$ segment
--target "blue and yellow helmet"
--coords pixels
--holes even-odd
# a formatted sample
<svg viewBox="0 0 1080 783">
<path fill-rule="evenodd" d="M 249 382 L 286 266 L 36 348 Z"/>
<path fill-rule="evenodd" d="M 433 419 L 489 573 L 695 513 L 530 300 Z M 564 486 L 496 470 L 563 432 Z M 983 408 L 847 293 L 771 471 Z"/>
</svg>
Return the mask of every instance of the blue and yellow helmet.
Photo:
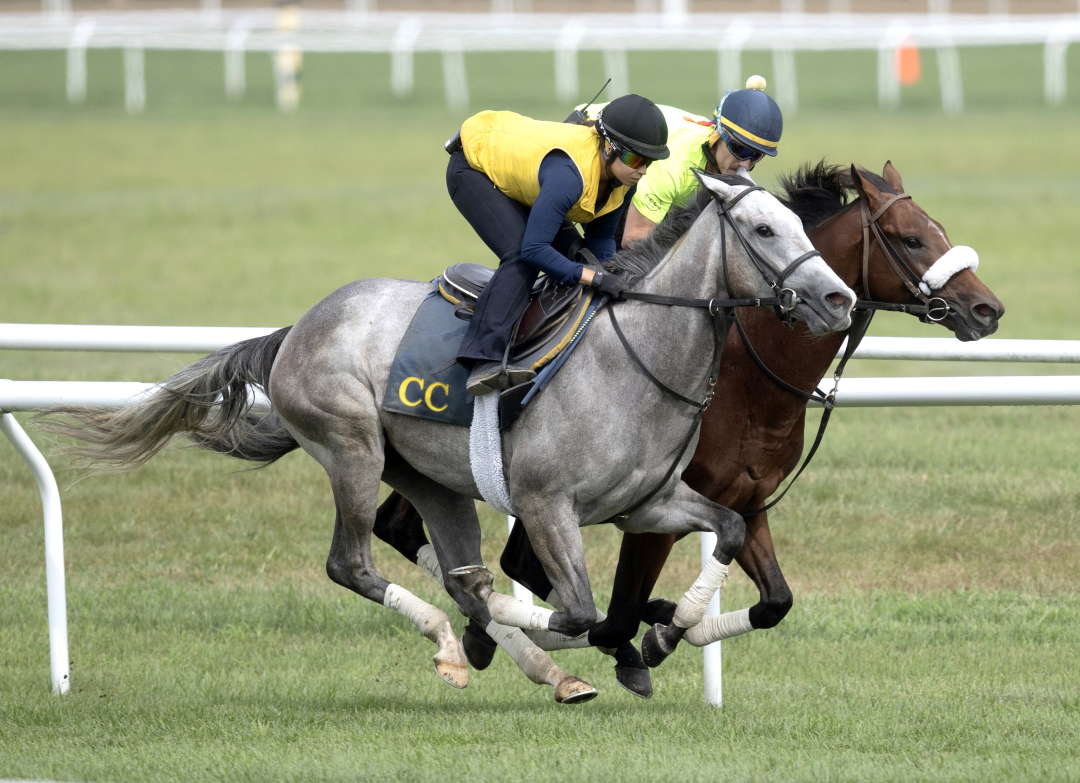
<svg viewBox="0 0 1080 783">
<path fill-rule="evenodd" d="M 783 128 L 782 112 L 776 102 L 764 92 L 765 80 L 759 76 L 752 76 L 747 82 L 747 89 L 726 92 L 714 114 L 717 124 L 717 132 L 722 136 L 726 134 L 743 144 L 770 156 L 776 156 Z"/>
</svg>

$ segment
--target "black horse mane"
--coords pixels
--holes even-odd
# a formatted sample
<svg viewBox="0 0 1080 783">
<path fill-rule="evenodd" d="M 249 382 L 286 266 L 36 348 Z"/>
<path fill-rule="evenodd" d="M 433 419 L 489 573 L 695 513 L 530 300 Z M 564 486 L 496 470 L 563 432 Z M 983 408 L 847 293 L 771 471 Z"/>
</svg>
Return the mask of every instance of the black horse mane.
<svg viewBox="0 0 1080 783">
<path fill-rule="evenodd" d="M 772 194 L 800 218 L 806 231 L 819 226 L 827 220 L 853 207 L 858 202 L 858 192 L 852 182 L 849 168 L 829 163 L 824 159 L 816 164 L 805 164 L 793 173 L 782 176 L 779 181 L 781 192 Z M 687 205 L 671 209 L 663 220 L 644 238 L 616 254 L 611 263 L 632 285 L 653 270 L 697 219 L 712 200 L 710 191 L 700 185 L 695 195 Z M 894 194 L 895 190 L 884 178 L 860 167 L 859 173 L 883 193 Z M 750 186 L 754 183 L 735 175 L 715 175 L 701 172 L 700 176 L 713 178 L 731 185 Z"/>
<path fill-rule="evenodd" d="M 793 173 L 781 177 L 779 182 L 783 192 L 774 195 L 801 219 L 806 230 L 818 227 L 827 220 L 851 208 L 858 201 L 858 192 L 852 182 L 850 168 L 831 164 L 824 159 L 816 164 L 805 164 Z M 895 195 L 895 189 L 882 177 L 859 167 L 860 175 L 882 192 Z"/>
</svg>

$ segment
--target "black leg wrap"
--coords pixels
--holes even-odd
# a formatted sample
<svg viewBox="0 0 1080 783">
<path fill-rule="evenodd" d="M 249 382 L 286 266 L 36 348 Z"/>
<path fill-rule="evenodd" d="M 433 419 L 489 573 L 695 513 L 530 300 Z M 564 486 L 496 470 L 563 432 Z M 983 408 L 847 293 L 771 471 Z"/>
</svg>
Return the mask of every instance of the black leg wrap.
<svg viewBox="0 0 1080 783">
<path fill-rule="evenodd" d="M 486 669 L 490 665 L 497 650 L 497 645 L 486 632 L 473 622 L 466 625 L 461 641 L 463 649 L 469 664 L 475 669 L 479 671 Z"/>
</svg>

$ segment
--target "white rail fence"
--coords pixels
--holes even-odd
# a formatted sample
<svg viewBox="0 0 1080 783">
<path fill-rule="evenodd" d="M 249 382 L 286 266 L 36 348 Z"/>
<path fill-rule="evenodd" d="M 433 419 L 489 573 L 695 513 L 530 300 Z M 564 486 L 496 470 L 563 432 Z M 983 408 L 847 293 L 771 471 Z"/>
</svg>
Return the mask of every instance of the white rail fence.
<svg viewBox="0 0 1080 783">
<path fill-rule="evenodd" d="M 1010 15 L 798 13 L 690 14 L 683 12 L 614 14 L 410 13 L 355 10 L 304 10 L 300 16 L 274 9 L 196 10 L 29 14 L 0 14 L 0 50 L 67 50 L 67 98 L 78 103 L 86 96 L 86 49 L 124 49 L 125 97 L 128 111 L 141 111 L 146 99 L 143 50 L 148 49 L 222 52 L 225 95 L 235 99 L 243 95 L 246 84 L 244 52 L 280 53 L 285 51 L 390 54 L 392 86 L 395 95 L 408 96 L 414 88 L 414 54 L 440 53 L 446 102 L 454 110 L 463 110 L 470 102 L 465 54 L 477 52 L 552 52 L 556 94 L 569 103 L 579 98 L 578 54 L 581 49 L 602 51 L 605 71 L 614 80 L 609 98 L 631 90 L 627 51 L 695 51 L 716 53 L 718 93 L 743 85 L 742 53 L 750 51 L 771 52 L 774 74 L 773 92 L 787 112 L 798 109 L 796 54 L 803 51 L 876 50 L 878 58 L 878 101 L 882 108 L 898 107 L 901 93 L 896 57 L 902 43 L 936 52 L 943 110 L 952 114 L 964 110 L 959 48 L 979 46 L 1039 45 L 1044 47 L 1044 95 L 1050 105 L 1064 102 L 1067 90 L 1066 48 L 1080 39 L 1080 14 Z"/>
<path fill-rule="evenodd" d="M 18 411 L 47 410 L 67 403 L 115 408 L 129 404 L 155 388 L 155 384 L 123 382 L 64 382 L 0 380 L 0 428 L 29 466 L 37 482 L 43 505 L 52 688 L 59 695 L 70 688 L 61 501 L 57 484 L 48 462 L 12 415 Z M 1080 405 L 1080 376 L 990 376 L 984 377 L 853 378 L 842 380 L 837 399 L 837 407 L 1040 405 Z M 0 324 L 0 350 L 187 352 L 210 352 L 242 340 L 269 334 L 276 328 L 104 326 L 27 324 Z M 861 359 L 908 359 L 912 360 L 1080 363 L 1080 341 L 990 339 L 975 343 L 961 343 L 949 338 L 866 337 L 854 356 Z M 721 650 L 719 641 L 704 649 L 704 689 L 707 703 L 722 704 Z M 703 564 L 716 544 L 712 534 L 701 534 Z M 515 584 L 515 596 L 531 603 L 531 593 Z M 262 393 L 253 393 L 252 402 L 260 408 L 269 405 Z M 713 616 L 720 613 L 719 596 L 715 594 L 708 610 Z"/>
</svg>

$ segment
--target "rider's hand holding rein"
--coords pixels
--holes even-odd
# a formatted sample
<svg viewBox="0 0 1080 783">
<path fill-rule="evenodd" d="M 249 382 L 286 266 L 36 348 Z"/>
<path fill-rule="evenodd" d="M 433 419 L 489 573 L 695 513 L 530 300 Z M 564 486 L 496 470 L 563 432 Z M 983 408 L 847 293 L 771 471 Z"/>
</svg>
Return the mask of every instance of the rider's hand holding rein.
<svg viewBox="0 0 1080 783">
<path fill-rule="evenodd" d="M 650 162 L 668 157 L 667 127 L 663 114 L 650 100 L 631 94 L 610 102 L 589 125 L 542 122 L 510 112 L 480 112 L 461 125 L 460 145 L 452 144 L 446 184 L 454 203 L 497 257 L 500 266 L 482 293 L 457 358 L 472 369 L 468 383 L 470 394 L 481 394 L 525 382 L 536 374 L 527 367 L 503 366 L 512 329 L 528 303 L 529 293 L 540 271 L 559 282 L 593 284 L 595 273 L 565 255 L 578 236 L 576 230 L 563 230 L 568 223 L 583 223 L 585 245 L 602 264 L 613 256 L 616 249 L 615 234 L 624 205 Z M 609 295 L 618 295 L 620 281 L 605 275 L 595 282 Z"/>
</svg>

